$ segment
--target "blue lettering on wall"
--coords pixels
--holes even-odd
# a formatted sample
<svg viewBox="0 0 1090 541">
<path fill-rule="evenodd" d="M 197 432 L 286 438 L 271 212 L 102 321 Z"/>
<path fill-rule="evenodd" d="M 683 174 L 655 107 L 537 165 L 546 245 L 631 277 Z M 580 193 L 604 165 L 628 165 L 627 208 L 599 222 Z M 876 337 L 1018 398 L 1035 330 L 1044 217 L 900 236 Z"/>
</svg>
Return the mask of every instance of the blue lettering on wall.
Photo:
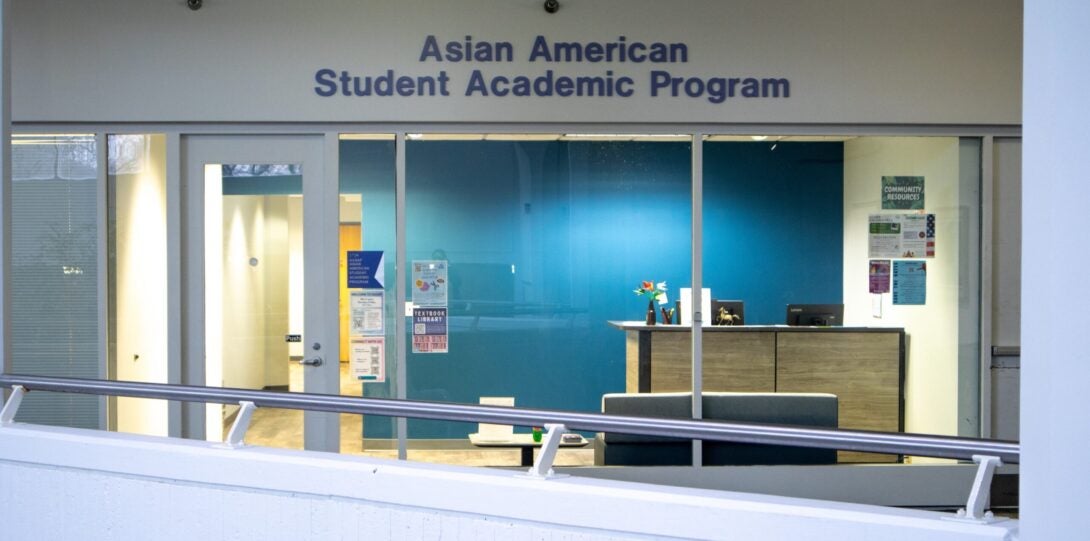
<svg viewBox="0 0 1090 541">
<path fill-rule="evenodd" d="M 326 97 L 334 95 L 337 90 L 337 86 L 334 80 L 336 73 L 330 69 L 319 69 L 315 75 L 315 81 L 320 85 L 315 87 L 315 91 L 319 96 Z"/>
<path fill-rule="evenodd" d="M 534 41 L 527 61 L 533 62 L 540 61 L 544 62 L 565 63 L 587 62 L 594 63 L 602 62 L 633 63 L 649 62 L 656 63 L 688 63 L 688 46 L 684 43 L 660 43 L 628 42 L 626 35 L 619 36 L 616 41 L 602 43 L 593 41 L 583 42 L 549 42 L 545 36 L 537 35 Z"/>
<path fill-rule="evenodd" d="M 392 96 L 408 97 L 413 96 L 449 96 L 449 76 L 445 70 L 439 71 L 436 75 L 420 76 L 397 75 L 396 70 L 388 69 L 379 75 L 354 75 L 345 69 L 338 73 L 331 69 L 321 69 L 316 72 L 315 79 L 319 86 L 313 88 L 320 97 L 330 97 L 339 93 L 344 96 L 366 97 L 373 96 L 385 97 Z"/>
<path fill-rule="evenodd" d="M 667 71 L 655 70 L 650 72 L 650 96 L 655 97 L 666 95 L 673 97 L 686 96 L 692 98 L 704 98 L 713 103 L 723 103 L 727 98 L 738 96 L 746 98 L 790 98 L 790 82 L 784 78 L 735 78 L 713 77 L 705 79 L 697 77 L 674 77 Z"/>
<path fill-rule="evenodd" d="M 501 76 L 486 77 L 481 70 L 472 70 L 466 89 L 466 96 L 491 96 L 547 97 L 552 96 L 569 97 L 573 96 L 584 97 L 631 97 L 634 91 L 634 81 L 627 76 L 615 77 L 613 70 L 607 70 L 603 76 L 583 76 L 577 77 L 557 76 L 553 70 L 548 70 L 543 74 L 533 78 L 521 75 L 513 77 Z"/>
<path fill-rule="evenodd" d="M 524 97 L 627 98 L 636 95 L 638 85 L 632 75 L 618 72 L 618 64 L 636 63 L 679 64 L 688 63 L 688 45 L 683 42 L 643 42 L 621 35 L 612 41 L 552 41 L 538 34 L 532 41 L 526 61 L 558 64 L 603 63 L 615 65 L 597 74 L 566 75 L 551 69 L 532 74 L 490 74 L 480 69 L 470 70 L 463 95 L 467 97 Z M 686 98 L 704 100 L 712 104 L 721 104 L 732 98 L 782 99 L 791 97 L 789 79 L 780 77 L 762 78 L 737 76 L 677 74 L 662 68 L 646 72 L 647 96 L 653 98 Z M 316 71 L 314 91 L 320 97 L 375 97 L 450 96 L 451 78 L 446 70 L 425 74 L 403 74 L 399 69 L 391 68 L 358 75 L 349 71 L 323 68 Z M 512 42 L 481 40 L 467 34 L 461 39 L 443 41 L 434 35 L 426 35 L 417 61 L 424 63 L 514 62 L 515 46 Z"/>
<path fill-rule="evenodd" d="M 475 41 L 471 35 L 466 35 L 462 41 L 448 41 L 441 48 L 437 38 L 433 35 L 428 35 L 425 39 L 419 59 L 420 63 L 430 60 L 440 62 L 512 62 L 514 57 L 514 46 L 509 42 L 499 41 L 495 42 L 481 41 Z"/>
</svg>

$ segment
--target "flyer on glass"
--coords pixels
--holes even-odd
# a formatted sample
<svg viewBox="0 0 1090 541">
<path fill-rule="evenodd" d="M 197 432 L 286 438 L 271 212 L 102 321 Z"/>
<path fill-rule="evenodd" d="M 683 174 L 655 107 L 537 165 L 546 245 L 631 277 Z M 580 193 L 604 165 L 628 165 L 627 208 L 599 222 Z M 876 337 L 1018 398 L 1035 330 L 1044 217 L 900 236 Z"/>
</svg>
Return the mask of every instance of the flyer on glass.
<svg viewBox="0 0 1090 541">
<path fill-rule="evenodd" d="M 372 382 L 385 382 L 385 337 L 352 337 L 349 345 L 350 355 L 350 368 L 351 374 L 355 379 Z"/>
<path fill-rule="evenodd" d="M 384 336 L 384 292 L 379 290 L 350 291 L 350 336 Z"/>
<path fill-rule="evenodd" d="M 448 339 L 447 308 L 443 307 L 424 308 L 414 306 L 413 310 L 412 327 L 413 334 L 412 349 L 413 353 L 448 353 Z"/>
<path fill-rule="evenodd" d="M 447 295 L 448 287 L 448 262 L 444 260 L 414 260 L 412 264 L 412 299 L 414 306 L 431 307 L 446 307 L 448 299 Z"/>
</svg>

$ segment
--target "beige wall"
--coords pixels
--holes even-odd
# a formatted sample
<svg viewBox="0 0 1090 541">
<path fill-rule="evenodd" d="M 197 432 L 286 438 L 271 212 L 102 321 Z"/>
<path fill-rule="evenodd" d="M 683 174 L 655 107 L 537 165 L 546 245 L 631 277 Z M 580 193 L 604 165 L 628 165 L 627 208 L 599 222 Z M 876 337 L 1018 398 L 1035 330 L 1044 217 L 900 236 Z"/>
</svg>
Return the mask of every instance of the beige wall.
<svg viewBox="0 0 1090 541">
<path fill-rule="evenodd" d="M 114 269 L 116 281 L 114 301 L 116 342 L 116 376 L 117 380 L 159 383 L 167 383 L 167 311 L 165 159 L 165 135 L 144 136 L 145 148 L 139 172 L 114 176 L 114 200 L 116 208 Z M 119 397 L 116 402 L 116 425 L 118 431 L 166 436 L 167 432 L 167 405 L 165 401 Z"/>
<path fill-rule="evenodd" d="M 845 325 L 904 327 L 907 333 L 905 430 L 909 432 L 957 435 L 959 324 L 959 258 L 963 251 L 959 245 L 959 142 L 957 138 L 903 138 L 865 137 L 845 142 L 844 261 Z M 891 293 L 882 295 L 882 318 L 872 317 L 872 297 L 868 288 L 868 215 L 908 211 L 881 211 L 880 180 L 883 175 L 925 176 L 925 211 L 936 215 L 936 256 L 927 260 L 927 300 L 923 306 L 893 306 Z"/>
<path fill-rule="evenodd" d="M 302 312 L 301 231 L 301 198 L 284 195 L 222 195 L 222 179 L 219 165 L 208 165 L 205 170 L 206 300 L 206 384 L 213 386 L 259 389 L 269 386 L 289 385 L 288 370 L 291 352 L 285 340 L 285 334 L 300 332 L 296 322 Z M 219 439 L 222 431 L 221 420 L 236 408 L 210 405 L 206 408 L 208 438 Z"/>
<path fill-rule="evenodd" d="M 14 122 L 220 122 L 328 121 L 333 122 L 712 122 L 782 124 L 806 123 L 1018 125 L 1021 115 L 1022 0 L 828 0 L 807 2 L 795 0 L 599 0 L 565 3 L 556 15 L 545 14 L 540 1 L 327 0 L 317 3 L 288 0 L 209 0 L 201 11 L 192 12 L 180 1 L 117 0 L 90 3 L 85 0 L 38 0 L 12 3 L 12 117 Z M 488 76 L 541 76 L 550 69 L 558 76 L 602 76 L 606 71 L 634 80 L 632 97 L 529 97 L 465 96 L 472 69 Z M 624 35 L 629 42 L 685 42 L 689 47 L 688 61 L 669 64 L 626 62 L 529 62 L 530 51 L 537 34 L 553 42 L 612 42 Z M 651 95 L 650 71 L 663 69 L 675 77 L 788 78 L 792 95 L 786 99 L 729 99 L 717 105 L 702 97 Z M 355 75 L 435 76 L 445 70 L 450 81 L 448 96 L 319 97 L 314 76 L 319 69 L 346 70 Z M 441 62 L 419 59 L 428 34 L 442 40 L 506 41 L 515 47 L 511 62 Z"/>
<path fill-rule="evenodd" d="M 272 385 L 288 385 L 289 348 L 284 338 L 289 331 L 289 304 L 290 260 L 289 239 L 292 229 L 290 219 L 288 196 L 232 195 L 223 197 L 223 386 L 258 389 Z"/>
</svg>

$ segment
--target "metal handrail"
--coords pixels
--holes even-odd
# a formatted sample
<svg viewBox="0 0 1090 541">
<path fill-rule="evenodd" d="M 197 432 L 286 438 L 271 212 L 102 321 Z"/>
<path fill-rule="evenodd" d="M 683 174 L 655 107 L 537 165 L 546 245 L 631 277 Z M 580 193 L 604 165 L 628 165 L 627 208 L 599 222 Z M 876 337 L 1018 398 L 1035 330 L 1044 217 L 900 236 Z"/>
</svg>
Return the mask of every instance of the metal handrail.
<svg viewBox="0 0 1090 541">
<path fill-rule="evenodd" d="M 380 398 L 349 397 L 345 396 L 134 382 L 1 374 L 0 387 L 22 386 L 29 391 L 48 391 L 229 404 L 249 401 L 260 407 L 265 407 L 359 414 L 532 426 L 559 423 L 572 430 L 621 433 L 757 444 L 771 444 L 865 452 L 972 460 L 974 455 L 994 456 L 1006 463 L 1019 463 L 1020 447 L 1018 442 L 942 436 L 717 421 L 627 416 L 609 414 Z"/>
</svg>

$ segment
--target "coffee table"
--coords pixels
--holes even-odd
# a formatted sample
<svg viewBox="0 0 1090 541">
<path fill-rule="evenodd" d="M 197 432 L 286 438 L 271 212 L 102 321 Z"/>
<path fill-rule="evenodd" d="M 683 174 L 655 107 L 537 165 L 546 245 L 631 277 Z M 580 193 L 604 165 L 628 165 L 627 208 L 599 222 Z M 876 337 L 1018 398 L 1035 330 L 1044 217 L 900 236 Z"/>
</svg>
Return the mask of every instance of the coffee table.
<svg viewBox="0 0 1090 541">
<path fill-rule="evenodd" d="M 468 437 L 472 445 L 479 447 L 506 448 L 519 448 L 521 452 L 521 466 L 532 466 L 534 459 L 533 449 L 542 445 L 546 436 L 542 435 L 542 442 L 534 442 L 532 434 L 513 434 L 503 439 L 481 438 L 478 433 L 470 433 Z M 570 437 L 568 442 L 561 438 L 560 447 L 584 447 L 590 443 L 587 439 L 578 434 L 563 434 Z M 571 436 L 577 436 L 579 440 L 574 440 Z"/>
</svg>

